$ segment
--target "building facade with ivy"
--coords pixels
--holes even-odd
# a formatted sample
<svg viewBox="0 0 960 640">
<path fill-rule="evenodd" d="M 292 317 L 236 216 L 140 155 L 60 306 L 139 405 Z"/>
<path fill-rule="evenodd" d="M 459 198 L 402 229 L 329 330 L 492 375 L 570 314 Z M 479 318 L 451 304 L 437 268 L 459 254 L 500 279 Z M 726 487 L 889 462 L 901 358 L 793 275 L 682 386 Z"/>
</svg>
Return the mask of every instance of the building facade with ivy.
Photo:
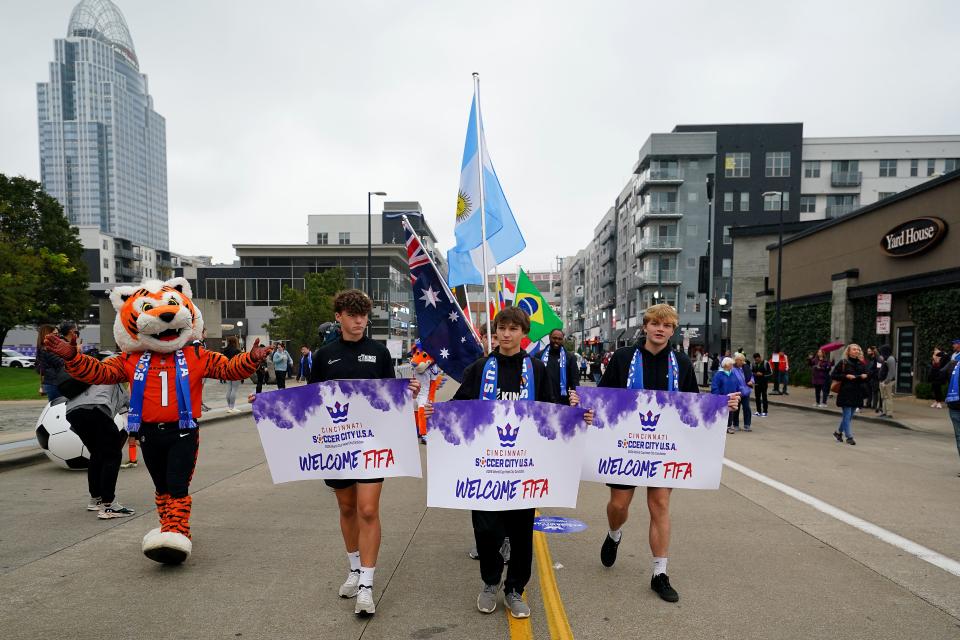
<svg viewBox="0 0 960 640">
<path fill-rule="evenodd" d="M 829 220 L 784 238 L 779 342 L 793 363 L 791 368 L 803 381 L 807 356 L 827 342 L 857 343 L 864 347 L 890 345 L 897 360 L 896 392 L 922 394 L 928 379 L 932 351 L 936 345 L 949 350 L 950 341 L 960 336 L 960 169 L 944 175 L 836 219 Z M 766 246 L 765 285 L 756 291 L 756 317 L 742 320 L 752 324 L 758 351 L 767 355 L 778 339 L 776 318 L 777 240 Z"/>
</svg>

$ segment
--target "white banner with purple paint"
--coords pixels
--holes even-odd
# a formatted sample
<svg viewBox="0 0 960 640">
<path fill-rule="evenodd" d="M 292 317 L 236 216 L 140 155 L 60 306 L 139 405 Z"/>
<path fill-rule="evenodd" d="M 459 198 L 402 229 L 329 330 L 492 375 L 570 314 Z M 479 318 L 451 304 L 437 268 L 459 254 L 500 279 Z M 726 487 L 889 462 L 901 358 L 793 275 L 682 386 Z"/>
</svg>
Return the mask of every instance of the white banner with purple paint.
<svg viewBox="0 0 960 640">
<path fill-rule="evenodd" d="M 383 380 L 333 380 L 258 394 L 253 401 L 253 413 L 274 484 L 306 479 L 362 479 L 404 476 L 421 477 L 421 464 L 414 417 L 414 404 L 407 379 Z"/>
<path fill-rule="evenodd" d="M 490 401 L 468 400 L 435 404 L 435 414 L 428 421 L 427 450 L 428 487 L 427 504 L 432 507 L 494 511 L 546 507 L 575 507 L 579 485 L 579 471 L 587 426 L 583 420 L 584 410 L 563 405 L 529 401 Z"/>
<path fill-rule="evenodd" d="M 638 486 L 651 486 L 698 489 L 719 489 L 728 413 L 726 396 L 693 393 L 609 388 L 577 387 L 582 407 L 595 409 L 595 417 L 587 439 L 582 464 L 582 480 Z"/>
</svg>

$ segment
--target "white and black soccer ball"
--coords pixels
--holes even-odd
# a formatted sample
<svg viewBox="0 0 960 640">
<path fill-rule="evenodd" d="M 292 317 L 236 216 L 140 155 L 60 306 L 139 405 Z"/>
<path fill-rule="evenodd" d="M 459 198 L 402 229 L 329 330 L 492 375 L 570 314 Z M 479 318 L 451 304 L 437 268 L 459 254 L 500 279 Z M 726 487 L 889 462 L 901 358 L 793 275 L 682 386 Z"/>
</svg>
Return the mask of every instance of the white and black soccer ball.
<svg viewBox="0 0 960 640">
<path fill-rule="evenodd" d="M 66 399 L 61 397 L 46 405 L 38 420 L 36 430 L 36 437 L 47 458 L 62 468 L 76 470 L 85 469 L 89 466 L 90 453 L 83 444 L 80 438 L 71 428 L 66 416 Z M 119 431 L 126 431 L 126 414 L 119 414 L 114 421 Z"/>
</svg>

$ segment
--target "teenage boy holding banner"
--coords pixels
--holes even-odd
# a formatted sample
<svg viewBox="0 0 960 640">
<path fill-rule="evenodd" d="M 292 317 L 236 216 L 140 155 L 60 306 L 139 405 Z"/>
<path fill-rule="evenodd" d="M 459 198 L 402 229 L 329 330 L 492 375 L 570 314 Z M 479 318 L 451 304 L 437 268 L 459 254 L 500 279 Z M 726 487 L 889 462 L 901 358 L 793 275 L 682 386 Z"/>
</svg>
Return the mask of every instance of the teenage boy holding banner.
<svg viewBox="0 0 960 640">
<path fill-rule="evenodd" d="M 357 597 L 355 613 L 360 616 L 374 615 L 376 609 L 373 600 L 373 579 L 381 538 L 379 503 L 383 478 L 373 479 L 332 479 L 324 481 L 326 485 L 334 489 L 340 515 L 340 524 L 350 566 L 348 577 L 339 590 L 339 595 L 344 598 Z M 365 335 L 372 303 L 369 297 L 361 291 L 352 289 L 339 292 L 333 300 L 336 320 L 340 324 L 342 333 L 339 338 L 325 344 L 315 352 L 309 382 L 313 383 L 340 379 L 391 379 L 396 378 L 391 356 L 386 347 Z M 420 383 L 411 379 L 409 388 L 415 397 L 419 392 Z"/>
<path fill-rule="evenodd" d="M 699 389 L 693 367 L 687 355 L 670 349 L 669 342 L 677 327 L 679 320 L 676 310 L 668 304 L 657 304 L 648 308 L 643 315 L 644 342 L 635 346 L 619 348 L 614 354 L 599 383 L 599 387 L 672 391 L 698 393 Z M 650 516 L 649 531 L 649 542 L 653 557 L 651 587 L 664 601 L 677 602 L 680 596 L 671 585 L 666 573 L 670 535 L 670 506 L 671 487 L 651 487 L 647 488 L 647 504 Z M 611 568 L 617 559 L 617 550 L 622 538 L 621 529 L 627 520 L 629 508 L 637 487 L 628 485 L 610 484 L 610 496 L 607 509 L 609 530 L 601 549 L 601 563 Z M 728 405 L 732 411 L 739 407 L 739 393 L 730 394 Z"/>
</svg>

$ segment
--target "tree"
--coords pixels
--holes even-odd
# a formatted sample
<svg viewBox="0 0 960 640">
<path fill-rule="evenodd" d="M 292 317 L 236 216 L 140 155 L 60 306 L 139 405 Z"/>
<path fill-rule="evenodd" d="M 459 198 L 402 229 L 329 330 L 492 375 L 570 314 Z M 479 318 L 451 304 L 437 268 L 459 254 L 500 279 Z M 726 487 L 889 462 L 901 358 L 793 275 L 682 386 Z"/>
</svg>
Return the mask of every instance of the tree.
<svg viewBox="0 0 960 640">
<path fill-rule="evenodd" d="M 317 273 L 310 273 L 305 276 L 305 287 L 302 291 L 287 287 L 282 290 L 280 303 L 273 308 L 274 317 L 267 326 L 271 339 L 289 341 L 290 348 L 295 350 L 304 345 L 315 347 L 320 345 L 318 329 L 321 323 L 334 320 L 333 297 L 339 291 L 345 288 L 345 276 L 342 269 L 336 268 Z"/>
<path fill-rule="evenodd" d="M 55 323 L 67 319 L 83 320 L 89 302 L 87 268 L 82 259 L 83 249 L 76 229 L 71 227 L 59 202 L 44 192 L 38 182 L 21 177 L 10 178 L 0 173 L 0 345 L 10 329 L 18 325 L 48 322 Z"/>
</svg>

